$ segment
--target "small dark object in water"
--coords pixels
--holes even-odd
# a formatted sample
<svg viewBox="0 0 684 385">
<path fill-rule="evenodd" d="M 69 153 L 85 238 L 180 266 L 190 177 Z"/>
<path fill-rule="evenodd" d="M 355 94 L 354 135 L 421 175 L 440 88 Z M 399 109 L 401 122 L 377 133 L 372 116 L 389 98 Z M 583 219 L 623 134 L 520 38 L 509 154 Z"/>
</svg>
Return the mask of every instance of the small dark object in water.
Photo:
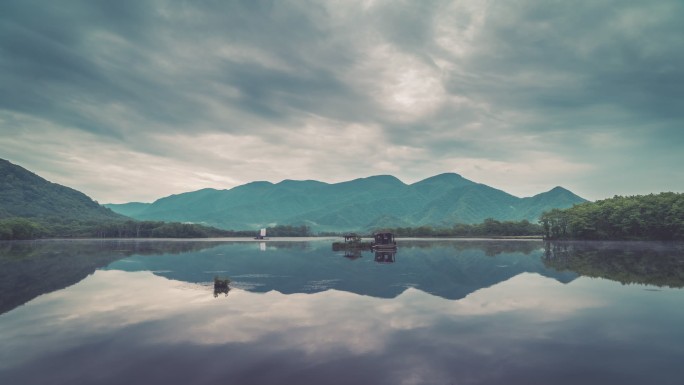
<svg viewBox="0 0 684 385">
<path fill-rule="evenodd" d="M 216 297 L 221 293 L 225 294 L 227 296 L 230 290 L 229 283 L 232 281 L 228 278 L 222 279 L 218 277 L 214 277 L 214 297 Z"/>
</svg>

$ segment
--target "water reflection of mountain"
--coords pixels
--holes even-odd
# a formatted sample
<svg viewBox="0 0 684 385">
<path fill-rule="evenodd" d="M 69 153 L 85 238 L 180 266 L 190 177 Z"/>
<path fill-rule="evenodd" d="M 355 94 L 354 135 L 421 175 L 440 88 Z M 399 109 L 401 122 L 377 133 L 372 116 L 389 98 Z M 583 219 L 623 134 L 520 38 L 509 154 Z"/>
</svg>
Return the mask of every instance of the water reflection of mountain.
<svg viewBox="0 0 684 385">
<path fill-rule="evenodd" d="M 267 243 L 268 247 L 263 252 L 255 243 L 229 243 L 209 249 L 177 255 L 149 256 L 138 256 L 112 263 L 105 269 L 115 269 L 127 271 L 151 271 L 155 274 L 176 280 L 191 282 L 210 282 L 216 274 L 232 278 L 231 286 L 255 292 L 279 291 L 285 294 L 318 292 L 330 289 L 336 289 L 374 297 L 393 298 L 400 294 L 409 286 L 447 299 L 459 299 L 477 290 L 491 286 L 525 272 L 538 273 L 565 283 L 572 281 L 577 274 L 548 269 L 542 262 L 543 242 L 492 241 L 484 242 L 457 241 L 439 242 L 418 241 L 400 243 L 396 256 L 390 257 L 395 263 L 377 263 L 373 253 L 367 252 L 359 258 L 351 258 L 343 252 L 331 252 L 329 242 L 316 241 L 307 243 L 290 242 L 285 249 L 274 243 Z"/>
<path fill-rule="evenodd" d="M 119 259 L 134 255 L 144 255 L 168 253 L 174 254 L 185 253 L 215 246 L 216 242 L 196 242 L 113 240 L 71 240 L 67 241 L 26 241 L 0 242 L 0 315 L 31 300 L 37 296 L 70 286 L 80 281 L 98 269 Z"/>
<path fill-rule="evenodd" d="M 545 265 L 556 270 L 572 272 L 585 276 L 603 278 L 627 284 L 644 284 L 676 288 L 684 288 L 684 243 L 646 242 L 546 242 L 543 260 Z"/>
</svg>

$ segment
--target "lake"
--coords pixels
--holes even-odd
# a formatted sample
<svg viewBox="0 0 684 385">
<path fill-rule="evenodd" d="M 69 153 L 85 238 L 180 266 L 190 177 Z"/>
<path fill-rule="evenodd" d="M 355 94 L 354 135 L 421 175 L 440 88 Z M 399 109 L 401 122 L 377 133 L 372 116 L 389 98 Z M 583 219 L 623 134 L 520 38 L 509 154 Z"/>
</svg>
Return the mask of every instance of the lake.
<svg viewBox="0 0 684 385">
<path fill-rule="evenodd" d="M 680 243 L 543 242 L 538 240 L 399 240 L 396 254 L 332 252 L 332 239 L 274 239 L 264 242 L 241 240 L 154 241 L 106 240 L 0 242 L 0 384 L 566 384 L 682 384 L 684 379 L 684 245 Z M 230 279 L 229 290 L 215 290 L 213 278 Z"/>
</svg>

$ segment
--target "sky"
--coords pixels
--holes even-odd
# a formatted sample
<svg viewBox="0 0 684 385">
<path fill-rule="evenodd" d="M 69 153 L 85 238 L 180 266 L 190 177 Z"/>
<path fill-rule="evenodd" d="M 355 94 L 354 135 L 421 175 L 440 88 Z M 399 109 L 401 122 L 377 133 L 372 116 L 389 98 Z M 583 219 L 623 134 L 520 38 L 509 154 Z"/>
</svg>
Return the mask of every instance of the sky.
<svg viewBox="0 0 684 385">
<path fill-rule="evenodd" d="M 373 0 L 295 1 L 46 1 L 10 0 L 0 2 L 0 156 L 51 181 L 80 190 L 101 203 L 148 202 L 169 195 L 206 188 L 226 189 L 256 180 L 313 179 L 331 183 L 390 173 L 408 184 L 448 171 L 524 198 L 560 185 L 587 199 L 684 190 L 684 3 L 680 0 L 635 1 L 623 0 L 536 1 L 518 0 L 429 1 Z"/>
</svg>

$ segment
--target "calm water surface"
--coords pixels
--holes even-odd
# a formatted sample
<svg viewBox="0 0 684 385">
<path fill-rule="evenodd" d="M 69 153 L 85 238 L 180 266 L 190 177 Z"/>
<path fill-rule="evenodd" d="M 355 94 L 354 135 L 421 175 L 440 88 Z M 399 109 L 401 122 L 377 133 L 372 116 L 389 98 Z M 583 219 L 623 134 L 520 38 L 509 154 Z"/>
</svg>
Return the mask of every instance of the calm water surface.
<svg viewBox="0 0 684 385">
<path fill-rule="evenodd" d="M 221 241 L 53 241 L 0 243 L 0 384 L 539 384 L 684 384 L 684 245 L 657 243 L 544 243 L 540 241 L 400 241 L 397 254 L 332 252 L 330 240 Z M 231 279 L 229 292 L 214 291 L 215 276 Z"/>
</svg>

